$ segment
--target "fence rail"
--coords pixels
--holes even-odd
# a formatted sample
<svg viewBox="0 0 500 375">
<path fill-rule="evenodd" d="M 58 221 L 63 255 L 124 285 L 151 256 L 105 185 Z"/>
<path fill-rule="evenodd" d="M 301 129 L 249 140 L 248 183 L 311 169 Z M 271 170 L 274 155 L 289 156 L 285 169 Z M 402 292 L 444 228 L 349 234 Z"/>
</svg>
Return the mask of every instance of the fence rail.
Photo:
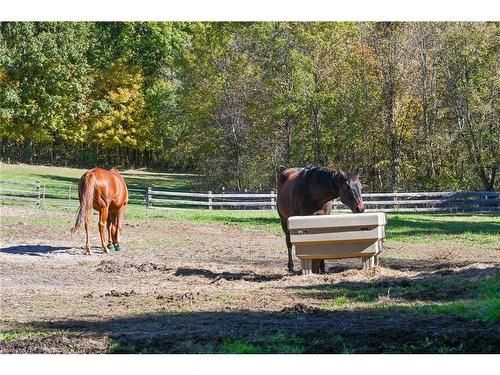
<svg viewBox="0 0 500 375">
<path fill-rule="evenodd" d="M 400 193 L 367 193 L 363 195 L 366 212 L 432 212 L 447 211 L 451 212 L 474 211 L 498 211 L 500 207 L 500 192 L 491 191 L 489 192 L 422 192 Z M 184 206 L 208 207 L 209 210 L 219 206 L 230 206 L 238 208 L 250 207 L 264 209 L 272 209 L 276 207 L 276 195 L 273 191 L 267 194 L 235 193 L 217 194 L 209 193 L 192 193 L 154 190 L 148 187 L 147 200 L 148 208 L 165 209 L 178 209 Z M 332 202 L 336 211 L 351 211 L 337 199 Z M 193 199 L 181 199 L 188 197 Z"/>
<path fill-rule="evenodd" d="M 194 207 L 198 206 L 208 207 L 209 211 L 216 207 L 233 207 L 239 209 L 250 207 L 260 209 L 272 209 L 276 207 L 276 194 L 272 192 L 264 194 L 260 193 L 213 193 L 210 191 L 207 193 L 192 193 L 154 190 L 148 187 L 146 200 L 148 208 L 163 209 L 178 209 L 184 206 L 189 206 Z M 176 197 L 185 198 L 187 197 L 192 199 L 176 199 Z M 157 198 L 166 196 L 168 198 Z"/>
<path fill-rule="evenodd" d="M 0 180 L 0 201 L 9 201 L 16 202 L 31 203 L 39 206 L 42 202 L 42 192 L 40 186 L 40 181 L 37 180 L 35 183 L 20 182 L 14 181 L 8 181 Z M 21 186 L 27 190 L 22 190 L 19 187 Z M 9 188 L 14 185 L 17 188 Z M 29 191 L 28 188 L 32 188 Z"/>
<path fill-rule="evenodd" d="M 79 207 L 78 188 L 78 184 L 58 184 L 46 183 L 42 184 L 38 181 L 34 183 L 0 180 L 0 201 L 8 201 L 30 203 L 40 206 L 47 206 L 60 207 L 66 209 L 72 209 Z M 129 204 L 139 204 L 144 205 L 146 202 L 146 189 L 129 188 Z M 25 187 L 25 189 L 19 188 L 21 186 Z"/>
<path fill-rule="evenodd" d="M 370 193 L 362 194 L 366 212 L 382 211 L 385 212 L 437 212 L 441 211 L 445 212 L 490 211 L 498 211 L 500 208 L 500 192 L 496 191 L 490 191 L 486 192 L 430 192 L 394 193 Z M 343 211 L 349 211 L 348 207 L 337 199 L 333 201 L 333 206 L 336 210 Z"/>
<path fill-rule="evenodd" d="M 363 198 L 366 212 L 465 212 L 500 211 L 500 192 L 496 191 L 486 192 L 422 192 L 364 193 Z M 203 208 L 211 210 L 215 208 L 254 209 L 276 209 L 276 196 L 275 192 L 265 193 L 254 193 L 242 192 L 218 193 L 182 192 L 158 190 L 148 186 L 148 188 L 129 188 L 129 204 L 137 204 L 156 209 L 170 209 Z M 0 180 L 0 201 L 7 201 L 29 203 L 39 206 L 54 206 L 69 209 L 79 207 L 77 184 L 58 185 L 54 184 L 41 184 L 38 180 L 34 183 Z M 332 202 L 336 212 L 351 211 L 337 199 Z"/>
</svg>

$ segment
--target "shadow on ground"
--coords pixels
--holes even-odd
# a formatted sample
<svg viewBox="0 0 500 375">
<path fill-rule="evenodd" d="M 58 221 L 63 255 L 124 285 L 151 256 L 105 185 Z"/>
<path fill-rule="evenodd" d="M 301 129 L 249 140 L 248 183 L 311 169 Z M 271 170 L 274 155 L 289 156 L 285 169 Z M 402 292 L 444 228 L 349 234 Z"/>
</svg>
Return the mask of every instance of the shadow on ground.
<svg viewBox="0 0 500 375">
<path fill-rule="evenodd" d="M 73 248 L 69 247 L 63 247 L 43 245 L 19 245 L 15 246 L 0 248 L 0 252 L 10 254 L 30 255 L 35 256 L 41 256 L 53 253 L 63 253 Z"/>
<path fill-rule="evenodd" d="M 13 254 L 23 255 L 38 256 L 44 256 L 50 254 L 64 254 L 62 253 L 73 255 L 85 255 L 85 247 L 48 246 L 50 245 L 18 245 L 15 246 L 0 248 L 0 253 Z M 91 254 L 99 255 L 106 254 L 100 246 L 91 246 Z"/>
<path fill-rule="evenodd" d="M 345 281 L 309 286 L 297 286 L 290 288 L 307 297 L 302 303 L 280 306 L 274 311 L 244 310 L 169 312 L 154 312 L 128 316 L 104 318 L 94 317 L 52 321 L 35 321 L 24 323 L 2 323 L 3 336 L 10 339 L 0 341 L 0 353 L 76 352 L 149 353 L 500 353 L 500 327 L 497 321 L 486 321 L 476 317 L 468 317 L 448 312 L 432 311 L 429 307 L 465 299 L 470 300 L 473 309 L 479 301 L 483 281 L 498 280 L 498 267 L 491 267 L 425 272 L 411 278 L 396 276 L 390 276 L 363 281 Z M 199 275 L 210 278 L 222 276 L 204 269 L 177 269 L 176 276 Z M 332 309 L 322 303 L 324 299 L 335 302 L 337 308 Z M 418 304 L 396 304 L 397 300 L 410 302 L 419 300 Z M 182 303 L 190 305 L 197 301 L 190 299 Z M 376 301 L 372 305 L 352 303 Z M 344 309 L 339 301 L 350 304 Z M 193 295 L 194 300 L 204 296 Z M 311 299 L 318 301 L 311 306 Z"/>
<path fill-rule="evenodd" d="M 478 297 L 478 291 L 486 279 L 492 280 L 500 274 L 500 268 L 492 265 L 482 268 L 443 268 L 431 271 L 422 272 L 413 277 L 399 276 L 383 276 L 383 273 L 375 280 L 368 278 L 362 281 L 343 281 L 332 283 L 317 284 L 309 286 L 291 286 L 286 288 L 296 291 L 299 296 L 311 298 L 326 302 L 337 300 L 339 305 L 360 302 L 372 302 L 383 298 L 408 302 L 416 301 L 425 302 L 450 302 L 460 300 L 471 300 Z M 372 273 L 383 272 L 379 269 L 374 269 Z"/>
<path fill-rule="evenodd" d="M 68 345 L 89 337 L 110 339 L 111 343 L 104 351 L 122 353 L 305 353 L 494 353 L 500 352 L 500 339 L 498 327 L 474 321 L 467 321 L 444 315 L 430 315 L 398 308 L 370 310 L 366 309 L 332 312 L 315 309 L 301 311 L 296 308 L 284 309 L 280 312 L 234 311 L 230 312 L 198 312 L 178 314 L 157 313 L 92 321 L 77 320 L 46 322 L 32 322 L 18 326 L 18 330 L 38 332 L 45 339 L 22 338 L 0 342 L 0 351 L 4 353 L 15 352 L 43 352 L 51 347 L 68 353 Z M 81 351 L 92 352 L 92 348 L 81 348 Z M 50 334 L 58 331 L 58 336 Z"/>
<path fill-rule="evenodd" d="M 257 282 L 263 282 L 277 280 L 281 279 L 285 276 L 279 274 L 269 275 L 265 275 L 257 274 L 253 272 L 214 272 L 206 269 L 188 268 L 184 268 L 180 267 L 182 268 L 178 268 L 174 274 L 176 276 L 201 276 L 213 280 L 213 282 L 222 279 L 230 281 L 241 280 Z"/>
</svg>

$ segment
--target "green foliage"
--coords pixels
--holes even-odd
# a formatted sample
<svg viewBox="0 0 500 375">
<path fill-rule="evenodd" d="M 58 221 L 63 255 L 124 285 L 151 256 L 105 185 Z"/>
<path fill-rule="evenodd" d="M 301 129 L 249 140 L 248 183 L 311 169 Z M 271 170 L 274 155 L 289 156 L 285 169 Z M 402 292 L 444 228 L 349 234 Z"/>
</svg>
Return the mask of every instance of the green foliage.
<svg viewBox="0 0 500 375">
<path fill-rule="evenodd" d="M 132 343 L 127 343 L 117 342 L 115 341 L 109 344 L 107 351 L 112 354 L 127 354 L 136 353 L 137 351 L 135 345 Z"/>
<path fill-rule="evenodd" d="M 335 309 L 343 306 L 349 303 L 350 301 L 347 295 L 338 295 L 336 296 L 325 304 L 325 306 L 326 308 Z"/>
<path fill-rule="evenodd" d="M 304 352 L 304 344 L 302 338 L 294 335 L 288 336 L 281 332 L 278 332 L 273 335 L 259 336 L 247 341 L 229 339 L 225 339 L 218 348 L 219 353 L 234 354 L 256 354 L 260 353 L 289 354 L 298 354 Z"/>
<path fill-rule="evenodd" d="M 38 330 L 28 326 L 26 327 L 20 327 L 13 330 L 5 331 L 0 333 L 0 344 L 2 341 L 7 342 L 22 339 L 29 339 L 33 338 L 40 339 L 46 339 L 54 337 L 67 336 L 69 331 L 65 330 Z"/>
<path fill-rule="evenodd" d="M 251 354 L 262 353 L 262 348 L 256 345 L 249 343 L 236 340 L 224 340 L 222 344 L 220 345 L 219 349 L 221 353 L 230 354 Z"/>
<path fill-rule="evenodd" d="M 90 32 L 87 24 L 57 23 L 30 23 L 2 23 L 0 42 L 3 55 L 1 68 L 0 113 L 0 136 L 20 142 L 25 141 L 40 143 L 66 142 L 72 144 L 82 141 L 85 135 L 84 123 L 88 114 L 88 98 L 93 82 L 86 56 L 89 45 Z"/>
<path fill-rule="evenodd" d="M 310 22 L 203 23 L 191 22 L 4 22 L 0 26 L 0 135 L 3 159 L 72 164 L 138 165 L 203 173 L 212 191 L 224 187 L 232 189 L 274 190 L 277 175 L 282 168 L 313 163 L 361 172 L 363 185 L 370 191 L 490 189 L 498 188 L 499 143 L 500 135 L 498 104 L 499 78 L 498 73 L 499 23 L 392 23 Z"/>
</svg>

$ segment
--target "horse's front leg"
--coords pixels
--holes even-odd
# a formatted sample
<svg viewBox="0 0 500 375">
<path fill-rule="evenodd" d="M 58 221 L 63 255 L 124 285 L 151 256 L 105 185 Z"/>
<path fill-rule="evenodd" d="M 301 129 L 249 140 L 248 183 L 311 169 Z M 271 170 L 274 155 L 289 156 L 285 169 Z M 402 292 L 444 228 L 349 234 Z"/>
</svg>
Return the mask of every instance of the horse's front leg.
<svg viewBox="0 0 500 375">
<path fill-rule="evenodd" d="M 286 232 L 286 241 L 288 252 L 288 268 L 289 272 L 293 272 L 294 270 L 294 265 L 292 255 L 292 244 L 290 238 L 290 234 L 288 230 Z"/>
<path fill-rule="evenodd" d="M 115 248 L 116 251 L 120 251 L 120 233 L 123 225 L 122 221 L 124 217 L 126 206 L 127 205 L 123 205 L 116 213 L 114 221 L 113 236 L 113 241 Z"/>
<path fill-rule="evenodd" d="M 321 274 L 325 274 L 325 260 L 323 259 L 321 259 L 319 263 L 319 270 Z"/>
<path fill-rule="evenodd" d="M 292 256 L 292 244 L 290 238 L 290 233 L 288 229 L 287 220 L 287 218 L 285 218 L 280 215 L 281 222 L 282 228 L 285 234 L 286 238 L 286 242 L 288 253 L 288 268 L 289 272 L 293 272 L 294 268 L 294 266 Z"/>
</svg>

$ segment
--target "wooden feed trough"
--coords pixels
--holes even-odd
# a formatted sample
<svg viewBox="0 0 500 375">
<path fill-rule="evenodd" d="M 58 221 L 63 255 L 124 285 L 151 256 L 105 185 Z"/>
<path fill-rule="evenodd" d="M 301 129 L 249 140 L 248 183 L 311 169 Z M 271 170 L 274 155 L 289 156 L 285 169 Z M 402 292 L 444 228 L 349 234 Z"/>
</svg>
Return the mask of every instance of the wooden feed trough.
<svg viewBox="0 0 500 375">
<path fill-rule="evenodd" d="M 335 259 L 361 257 L 365 270 L 378 264 L 378 256 L 383 248 L 383 241 L 385 237 L 385 227 L 387 223 L 386 215 L 382 213 L 367 213 L 363 214 L 338 215 L 296 216 L 288 218 L 288 226 L 291 241 L 295 248 L 295 255 L 301 259 L 302 274 L 317 273 L 319 269 L 319 260 L 324 259 Z"/>
</svg>

